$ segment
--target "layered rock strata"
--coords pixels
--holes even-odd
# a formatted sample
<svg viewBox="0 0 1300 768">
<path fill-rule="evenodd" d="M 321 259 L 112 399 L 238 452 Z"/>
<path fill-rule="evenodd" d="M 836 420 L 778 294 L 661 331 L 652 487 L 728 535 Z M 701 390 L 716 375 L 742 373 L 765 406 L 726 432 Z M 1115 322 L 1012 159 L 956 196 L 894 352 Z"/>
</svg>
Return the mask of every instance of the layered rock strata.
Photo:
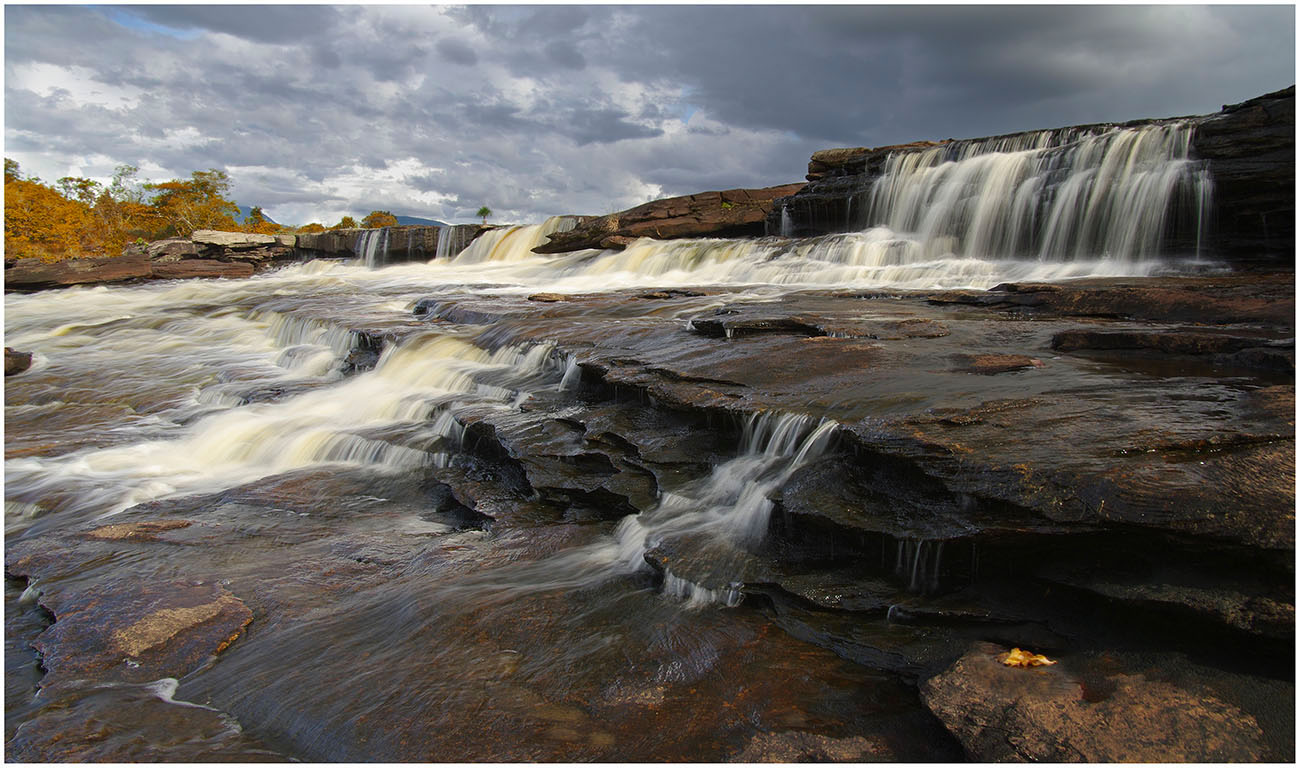
<svg viewBox="0 0 1300 768">
<path fill-rule="evenodd" d="M 804 187 L 802 183 L 757 189 L 738 189 L 705 192 L 653 201 L 624 211 L 597 217 L 584 217 L 574 229 L 553 234 L 548 242 L 534 249 L 536 253 L 551 254 L 592 248 L 622 249 L 638 238 L 670 239 L 685 238 L 761 236 L 764 232 L 764 222 L 771 213 L 774 200 L 794 194 Z"/>
</svg>

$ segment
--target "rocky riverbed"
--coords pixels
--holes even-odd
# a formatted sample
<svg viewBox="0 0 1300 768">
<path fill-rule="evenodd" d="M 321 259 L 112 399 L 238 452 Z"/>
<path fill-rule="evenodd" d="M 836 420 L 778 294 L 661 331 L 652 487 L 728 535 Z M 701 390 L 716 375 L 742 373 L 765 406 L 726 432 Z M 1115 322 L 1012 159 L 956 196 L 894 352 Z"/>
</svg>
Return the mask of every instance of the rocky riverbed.
<svg viewBox="0 0 1300 768">
<path fill-rule="evenodd" d="M 277 418 L 314 395 L 396 374 L 452 339 L 499 362 L 464 369 L 478 395 L 443 412 L 451 421 L 431 433 L 427 422 L 363 428 L 370 453 L 426 450 L 447 458 L 366 469 L 310 464 L 191 494 L 180 491 L 89 518 L 77 484 L 32 484 L 20 459 L 8 503 L 8 757 L 21 760 L 89 759 L 566 760 L 1002 760 L 1290 760 L 1294 754 L 1294 279 L 1281 275 L 1101 279 L 952 291 L 858 290 L 738 291 L 704 286 L 561 294 L 443 289 L 421 300 L 416 286 L 383 283 L 384 311 L 357 312 L 320 286 L 288 303 L 253 284 L 219 311 L 198 298 L 169 300 L 173 317 L 282 315 L 345 331 L 343 379 L 264 382 L 254 371 L 222 377 L 221 392 Z M 37 365 L 7 382 L 7 457 L 104 457 L 133 428 L 106 412 L 107 432 L 83 432 L 87 415 L 115 407 L 106 396 L 72 395 L 38 350 Z M 665 498 L 715 505 L 721 469 L 742 472 L 740 458 L 776 456 L 775 416 L 786 414 L 797 445 L 825 417 L 825 438 L 802 460 L 754 477 L 766 508 L 759 537 L 741 542 L 667 515 Z M 627 515 L 651 532 L 634 566 L 620 571 L 604 553 L 627 538 Z M 995 658 L 1016 645 L 1060 661 L 1046 671 L 1005 668 Z M 139 418 L 178 407 L 163 391 L 131 407 Z M 76 332 L 109 340 L 125 330 L 120 322 L 87 324 Z M 474 354 L 438 348 L 453 368 Z M 75 399 L 82 425 L 60 424 Z M 39 415 L 54 391 L 68 404 Z"/>
</svg>

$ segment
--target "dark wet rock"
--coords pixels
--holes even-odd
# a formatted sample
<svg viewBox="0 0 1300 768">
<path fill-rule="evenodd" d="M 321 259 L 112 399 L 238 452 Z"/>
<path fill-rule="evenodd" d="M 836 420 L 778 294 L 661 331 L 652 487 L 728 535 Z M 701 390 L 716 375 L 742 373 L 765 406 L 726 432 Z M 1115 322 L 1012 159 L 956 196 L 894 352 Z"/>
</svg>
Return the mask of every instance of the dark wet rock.
<svg viewBox="0 0 1300 768">
<path fill-rule="evenodd" d="M 1222 111 L 1199 122 L 1193 140 L 1193 147 L 1198 156 L 1207 160 L 1214 183 L 1215 217 L 1212 230 L 1213 244 L 1227 253 L 1238 263 L 1256 265 L 1294 266 L 1295 174 L 1295 88 L 1291 87 L 1234 105 L 1225 105 Z"/>
<path fill-rule="evenodd" d="M 731 762 L 756 763 L 887 762 L 895 762 L 898 758 L 883 741 L 860 736 L 834 737 L 802 731 L 787 731 L 778 733 L 760 733 L 751 738 L 743 750 Z"/>
<path fill-rule="evenodd" d="M 554 293 L 536 293 L 528 296 L 529 301 L 549 303 L 564 301 L 568 299 L 567 295 Z"/>
<path fill-rule="evenodd" d="M 38 714 L 21 725 L 6 745 L 6 759 L 17 762 L 128 763 L 165 762 L 198 763 L 211 761 L 228 762 L 281 762 L 287 759 L 246 734 L 230 716 L 208 707 L 172 701 L 175 680 L 163 680 L 148 684 L 111 686 L 95 690 L 44 694 L 49 700 Z"/>
<path fill-rule="evenodd" d="M 1292 642 L 1294 638 L 1295 616 L 1293 601 L 1270 594 L 1269 586 L 1218 574 L 1210 578 L 1200 571 L 1166 569 L 1156 574 L 1142 574 L 1115 568 L 1102 570 L 1059 566 L 1042 569 L 1043 576 L 1056 583 L 1086 591 L 1140 610 L 1168 616 L 1173 620 L 1188 616 L 1207 623 L 1237 630 L 1252 635 Z"/>
<path fill-rule="evenodd" d="M 5 376 L 9 376 L 19 374 L 30 368 L 32 361 L 32 353 L 19 351 L 13 349 L 9 347 L 5 347 Z"/>
<path fill-rule="evenodd" d="M 962 743 L 971 758 L 978 761 L 1131 762 L 1171 761 L 1184 762 L 1258 761 L 1266 757 L 1264 737 L 1255 718 L 1235 706 L 1201 691 L 1130 673 L 1094 674 L 1090 680 L 1073 673 L 1068 663 L 1025 669 L 1003 666 L 998 658 L 1007 648 L 981 643 L 970 650 L 947 670 L 921 684 L 922 697 L 928 707 Z"/>
<path fill-rule="evenodd" d="M 1088 317 L 1190 323 L 1268 323 L 1284 328 L 1294 322 L 1294 276 L 1289 273 L 1153 279 L 1090 279 L 1061 284 L 1006 283 L 984 291 L 956 291 L 933 294 L 927 297 L 930 302 L 941 304 L 958 304 L 1026 314 L 1036 317 Z"/>
<path fill-rule="evenodd" d="M 231 279 L 240 279 L 250 277 L 256 272 L 252 264 L 241 262 L 229 262 L 201 259 L 184 259 L 172 262 L 153 263 L 151 276 L 156 279 L 224 278 Z"/>
<path fill-rule="evenodd" d="M 713 317 L 693 318 L 690 322 L 691 330 L 702 335 L 715 338 L 724 337 L 729 339 L 741 335 L 750 335 L 758 333 L 767 333 L 790 334 L 805 336 L 820 336 L 824 334 L 817 326 L 793 317 L 727 317 L 728 311 L 719 309 Z"/>
<path fill-rule="evenodd" d="M 864 576 L 856 573 L 837 571 L 822 571 L 810 573 L 779 576 L 777 581 L 782 589 L 819 607 L 836 610 L 885 615 L 897 601 L 901 591 L 899 586 L 881 577 Z"/>
<path fill-rule="evenodd" d="M 1266 338 L 1187 331 L 1160 332 L 1127 330 L 1123 331 L 1083 329 L 1071 329 L 1054 334 L 1051 348 L 1060 351 L 1093 350 L 1148 350 L 1170 354 L 1197 355 L 1234 353 L 1250 347 L 1294 347 L 1294 340 L 1273 340 Z"/>
<path fill-rule="evenodd" d="M 1024 355 L 1010 354 L 997 354 L 975 355 L 964 354 L 958 356 L 959 369 L 972 373 L 984 375 L 991 375 L 1034 368 L 1040 368 L 1045 365 L 1041 360 Z"/>
<path fill-rule="evenodd" d="M 560 253 L 590 248 L 609 248 L 622 249 L 638 238 L 647 237 L 656 239 L 761 236 L 774 199 L 793 194 L 803 187 L 802 183 L 753 190 L 739 189 L 706 192 L 654 201 L 620 212 L 584 221 L 572 230 L 553 234 L 548 242 L 534 249 L 538 254 Z"/>
</svg>

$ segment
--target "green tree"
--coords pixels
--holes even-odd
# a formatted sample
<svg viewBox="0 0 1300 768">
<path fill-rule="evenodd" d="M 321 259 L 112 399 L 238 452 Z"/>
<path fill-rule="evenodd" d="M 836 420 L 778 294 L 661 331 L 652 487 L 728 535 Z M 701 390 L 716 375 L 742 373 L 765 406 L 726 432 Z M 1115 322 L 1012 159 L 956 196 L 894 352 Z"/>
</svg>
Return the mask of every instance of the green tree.
<svg viewBox="0 0 1300 768">
<path fill-rule="evenodd" d="M 239 229 L 234 217 L 238 215 L 238 205 L 225 197 L 231 183 L 227 174 L 216 168 L 206 171 L 194 171 L 189 180 L 173 180 L 157 184 L 146 184 L 145 189 L 154 194 L 150 204 L 158 227 L 153 234 L 155 239 L 170 236 L 187 236 L 200 229 L 235 231 Z"/>
<path fill-rule="evenodd" d="M 379 228 L 393 226 L 397 226 L 398 222 L 396 218 L 391 212 L 385 211 L 375 210 L 362 219 L 361 227 L 366 228 Z"/>
<path fill-rule="evenodd" d="M 62 195 L 69 199 L 78 201 L 88 206 L 93 205 L 103 191 L 102 185 L 90 179 L 82 177 L 62 177 L 56 183 L 56 187 Z"/>
<path fill-rule="evenodd" d="M 492 212 L 490 208 L 486 206 L 482 206 L 476 213 L 477 216 L 481 217 L 485 226 L 486 226 L 488 217 L 492 216 Z"/>
</svg>

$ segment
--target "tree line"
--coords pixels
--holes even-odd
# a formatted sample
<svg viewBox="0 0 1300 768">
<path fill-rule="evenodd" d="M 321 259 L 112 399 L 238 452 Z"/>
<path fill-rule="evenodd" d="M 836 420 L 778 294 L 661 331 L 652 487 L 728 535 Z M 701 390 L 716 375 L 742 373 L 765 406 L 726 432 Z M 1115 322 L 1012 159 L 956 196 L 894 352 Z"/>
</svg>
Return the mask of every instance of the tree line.
<svg viewBox="0 0 1300 768">
<path fill-rule="evenodd" d="M 187 237 L 200 228 L 266 234 L 319 232 L 343 228 L 396 226 L 397 218 L 389 211 L 373 211 L 358 223 L 348 215 L 329 228 L 315 222 L 302 227 L 286 227 L 269 221 L 260 207 L 253 207 L 241 223 L 237 221 L 239 207 L 227 196 L 232 182 L 222 170 L 193 171 L 189 178 L 156 183 L 137 180 L 138 167 L 127 165 L 118 166 L 108 186 L 84 177 L 64 177 L 51 185 L 35 177 L 22 177 L 18 162 L 4 159 L 4 242 L 6 259 L 35 257 L 50 262 L 74 257 L 119 256 L 128 244 L 172 237 Z"/>
</svg>

